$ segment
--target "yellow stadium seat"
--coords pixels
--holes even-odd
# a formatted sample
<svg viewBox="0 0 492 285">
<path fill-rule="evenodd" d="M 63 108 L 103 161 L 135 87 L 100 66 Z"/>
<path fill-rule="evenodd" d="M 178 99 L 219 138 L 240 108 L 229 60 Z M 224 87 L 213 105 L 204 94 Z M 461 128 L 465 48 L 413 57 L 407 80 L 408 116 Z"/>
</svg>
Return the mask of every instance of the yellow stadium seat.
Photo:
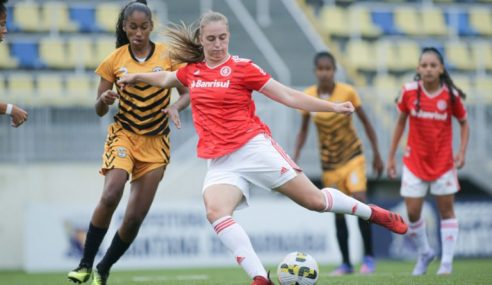
<svg viewBox="0 0 492 285">
<path fill-rule="evenodd" d="M 42 17 L 43 25 L 45 30 L 50 30 L 68 32 L 73 32 L 78 30 L 78 25 L 70 20 L 69 9 L 67 3 L 60 1 L 51 1 L 43 3 L 42 8 Z"/>
<path fill-rule="evenodd" d="M 460 89 L 465 93 L 469 95 L 472 90 L 473 90 L 472 86 L 472 82 L 470 77 L 466 75 L 451 75 L 454 85 Z"/>
<path fill-rule="evenodd" d="M 461 41 L 457 41 L 455 42 L 450 42 L 445 45 L 445 51 L 448 62 L 453 68 L 461 70 L 475 70 L 475 61 L 472 57 L 469 51 L 468 47 L 466 43 Z"/>
<path fill-rule="evenodd" d="M 113 37 L 109 38 L 110 37 L 103 37 L 105 38 L 100 38 L 95 41 L 95 58 L 97 63 L 99 64 L 116 49 L 115 44 L 115 40 Z"/>
<path fill-rule="evenodd" d="M 470 26 L 474 29 L 480 34 L 486 36 L 492 36 L 492 14 L 491 9 L 485 9 L 478 7 L 474 8 L 471 8 L 469 11 L 470 22 Z"/>
<path fill-rule="evenodd" d="M 66 85 L 67 89 L 68 101 L 70 105 L 83 106 L 92 106 L 95 102 L 97 94 L 93 82 L 93 76 L 83 73 L 77 74 L 68 75 L 66 79 Z"/>
<path fill-rule="evenodd" d="M 402 84 L 395 76 L 387 75 L 379 75 L 374 78 L 373 84 L 380 99 L 384 103 L 393 103 L 395 99 L 398 95 L 401 88 Z"/>
<path fill-rule="evenodd" d="M 48 38 L 41 38 L 39 45 L 39 49 L 40 57 L 47 66 L 51 68 L 60 69 L 69 68 L 73 68 L 68 59 L 67 53 L 64 41 L 62 39 L 55 37 L 50 37 Z"/>
<path fill-rule="evenodd" d="M 369 9 L 364 6 L 358 6 L 349 9 L 350 29 L 351 34 L 359 35 L 365 37 L 371 38 L 375 38 L 379 37 L 382 33 L 381 29 L 375 25 L 372 21 L 371 15 Z"/>
<path fill-rule="evenodd" d="M 39 96 L 39 101 L 34 103 L 43 106 L 47 105 L 64 106 L 64 91 L 61 74 L 39 74 L 37 77 L 37 89 Z"/>
<path fill-rule="evenodd" d="M 447 28 L 444 16 L 442 10 L 438 8 L 423 8 L 422 13 L 422 20 L 421 27 L 425 35 L 436 36 L 447 36 L 449 32 Z"/>
<path fill-rule="evenodd" d="M 97 5 L 95 13 L 96 13 L 96 21 L 101 29 L 110 32 L 114 32 L 121 8 L 120 5 L 114 2 L 104 2 Z"/>
<path fill-rule="evenodd" d="M 11 74 L 8 78 L 9 93 L 10 99 L 12 99 L 14 103 L 32 104 L 33 100 L 35 99 L 34 90 L 34 85 L 32 76 L 28 73 L 22 73 L 18 72 L 20 73 L 15 73 Z"/>
<path fill-rule="evenodd" d="M 492 70 L 492 45 L 490 42 L 486 41 L 476 41 L 471 44 L 471 46 L 472 54 L 477 63 L 477 67 L 480 71 L 484 69 L 490 71 Z"/>
<path fill-rule="evenodd" d="M 347 13 L 345 9 L 334 6 L 325 5 L 322 9 L 320 13 L 320 26 L 323 34 L 325 35 L 337 37 L 349 37 L 349 29 Z"/>
<path fill-rule="evenodd" d="M 77 37 L 76 39 L 75 37 L 68 40 L 67 44 L 68 54 L 68 60 L 71 66 L 75 66 L 77 68 L 83 69 L 88 68 L 92 68 L 96 67 L 98 63 L 96 60 L 95 54 L 92 42 L 89 38 Z"/>
<path fill-rule="evenodd" d="M 421 21 L 417 9 L 413 7 L 399 7 L 394 10 L 395 23 L 398 28 L 404 33 L 410 35 L 416 36 L 421 34 Z"/>
<path fill-rule="evenodd" d="M 473 94 L 469 93 L 467 94 L 468 98 L 477 97 L 482 99 L 489 103 L 492 102 L 492 96 L 490 96 L 490 93 L 492 89 L 492 81 L 490 77 L 491 76 L 476 76 L 475 79 L 474 90 Z"/>
<path fill-rule="evenodd" d="M 43 27 L 39 11 L 39 5 L 37 2 L 29 1 L 20 2 L 15 4 L 14 7 L 13 18 L 15 23 L 19 26 L 22 31 L 31 32 L 36 32 L 43 31 Z"/>
<path fill-rule="evenodd" d="M 377 59 L 378 66 L 378 70 L 385 72 L 387 70 L 394 72 L 402 71 L 404 69 L 400 65 L 400 61 L 397 52 L 397 50 L 393 42 L 388 40 L 380 40 L 375 42 L 374 49 L 375 47 L 375 56 Z"/>
<path fill-rule="evenodd" d="M 374 47 L 369 43 L 365 41 L 359 40 L 352 40 L 348 42 L 346 49 L 345 54 L 352 66 L 358 70 L 367 71 L 375 71 L 377 67 L 377 63 L 374 54 Z"/>
<path fill-rule="evenodd" d="M 16 68 L 18 65 L 18 60 L 10 55 L 10 49 L 8 44 L 1 44 L 0 47 L 0 68 L 4 69 L 12 68 Z"/>
<path fill-rule="evenodd" d="M 415 70 L 418 65 L 420 54 L 420 47 L 418 43 L 414 41 L 402 40 L 403 41 L 398 41 L 397 46 L 397 50 L 399 65 L 403 70 Z"/>
</svg>

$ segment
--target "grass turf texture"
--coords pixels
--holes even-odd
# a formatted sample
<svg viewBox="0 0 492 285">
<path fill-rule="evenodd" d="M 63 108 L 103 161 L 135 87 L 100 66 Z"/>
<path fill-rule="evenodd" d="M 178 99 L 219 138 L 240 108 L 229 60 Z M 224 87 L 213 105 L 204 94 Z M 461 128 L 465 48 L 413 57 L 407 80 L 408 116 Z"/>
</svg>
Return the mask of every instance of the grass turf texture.
<svg viewBox="0 0 492 285">
<path fill-rule="evenodd" d="M 413 262 L 387 261 L 379 261 L 377 265 L 377 273 L 367 276 L 355 274 L 350 276 L 332 277 L 328 274 L 335 268 L 331 266 L 321 266 L 318 285 L 340 285 L 344 284 L 363 285 L 396 285 L 400 284 L 409 285 L 453 284 L 487 285 L 492 284 L 492 259 L 473 259 L 468 260 L 455 260 L 454 271 L 451 276 L 435 276 L 438 266 L 438 262 L 434 261 L 429 268 L 428 275 L 415 277 L 409 275 L 413 267 Z M 189 269 L 168 269 L 148 271 L 113 271 L 108 282 L 111 285 L 193 285 L 240 285 L 244 284 L 249 285 L 251 281 L 247 277 L 245 273 L 238 267 L 231 268 Z M 75 284 L 68 281 L 66 277 L 67 272 L 29 274 L 18 271 L 0 271 L 0 284 L 5 285 L 60 285 Z M 274 265 L 267 268 L 272 271 L 271 278 L 278 284 Z"/>
</svg>

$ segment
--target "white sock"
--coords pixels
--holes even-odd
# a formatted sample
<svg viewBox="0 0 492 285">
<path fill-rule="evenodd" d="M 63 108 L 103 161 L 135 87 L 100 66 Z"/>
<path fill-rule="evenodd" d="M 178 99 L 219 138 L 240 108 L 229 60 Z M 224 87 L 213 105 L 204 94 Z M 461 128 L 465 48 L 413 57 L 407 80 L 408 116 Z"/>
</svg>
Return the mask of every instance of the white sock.
<svg viewBox="0 0 492 285">
<path fill-rule="evenodd" d="M 354 215 L 366 220 L 370 218 L 372 212 L 371 208 L 367 205 L 351 197 L 346 195 L 338 190 L 333 188 L 324 188 L 321 190 L 324 195 L 326 203 L 325 212 L 332 212 L 341 214 L 345 214 Z"/>
<path fill-rule="evenodd" d="M 416 222 L 410 222 L 409 225 L 408 233 L 407 234 L 414 243 L 416 246 L 419 254 L 422 254 L 430 252 L 431 250 L 428 240 L 426 232 L 426 226 L 424 218 L 420 218 L 420 220 Z"/>
<path fill-rule="evenodd" d="M 453 262 L 454 252 L 455 245 L 458 237 L 459 229 L 459 225 L 457 219 L 454 218 L 452 219 L 441 220 L 441 236 L 442 252 L 441 263 L 445 263 L 450 264 Z"/>
<path fill-rule="evenodd" d="M 247 234 L 241 226 L 235 222 L 231 216 L 225 216 L 215 221 L 212 225 L 220 240 L 230 251 L 234 256 L 237 262 L 246 272 L 250 278 L 254 278 L 256 276 L 260 276 L 267 277 L 267 273 L 256 253 L 253 248 L 249 238 Z"/>
</svg>

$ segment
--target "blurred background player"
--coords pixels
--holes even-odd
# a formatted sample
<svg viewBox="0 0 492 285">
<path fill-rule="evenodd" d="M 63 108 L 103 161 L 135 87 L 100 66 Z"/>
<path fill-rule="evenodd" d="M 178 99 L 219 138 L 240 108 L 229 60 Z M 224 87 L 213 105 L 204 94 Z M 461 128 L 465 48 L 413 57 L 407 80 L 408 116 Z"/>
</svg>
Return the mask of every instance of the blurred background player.
<svg viewBox="0 0 492 285">
<path fill-rule="evenodd" d="M 232 217 L 235 210 L 249 204 L 250 189 L 254 186 L 269 190 L 273 189 L 285 195 L 300 205 L 312 211 L 351 214 L 381 225 L 395 232 L 402 234 L 407 231 L 407 227 L 401 217 L 376 206 L 369 206 L 332 188 L 318 189 L 271 137 L 269 128 L 255 115 L 255 106 L 251 92 L 255 90 L 275 101 L 290 107 L 319 112 L 334 112 L 349 115 L 355 110 L 350 102 L 336 103 L 318 99 L 288 87 L 278 82 L 250 60 L 229 55 L 229 43 L 230 35 L 227 18 L 220 13 L 208 12 L 201 17 L 197 29 L 183 25 L 170 29 L 168 35 L 171 40 L 171 57 L 177 61 L 189 64 L 173 72 L 165 71 L 157 73 L 126 74 L 117 82 L 126 90 L 130 86 L 143 82 L 165 88 L 180 85 L 189 86 L 193 119 L 199 137 L 198 148 L 198 157 L 208 159 L 208 169 L 203 188 L 203 196 L 208 219 L 223 244 L 230 250 L 237 262 L 253 280 L 251 285 L 266 285 L 273 284 L 255 251 L 246 232 Z"/>
<path fill-rule="evenodd" d="M 365 164 L 365 158 L 363 154 L 362 145 L 355 131 L 351 116 L 340 115 L 335 113 L 317 112 L 312 115 L 317 128 L 319 141 L 319 149 L 323 171 L 322 180 L 324 187 L 334 187 L 362 202 L 366 203 L 366 186 L 367 182 Z M 348 101 L 352 103 L 359 118 L 363 125 L 372 147 L 373 155 L 373 168 L 378 177 L 383 173 L 384 167 L 379 151 L 376 134 L 362 107 L 361 100 L 352 86 L 335 81 L 336 63 L 334 56 L 328 52 L 319 52 L 314 56 L 315 73 L 319 84 L 307 88 L 304 92 L 311 96 L 332 102 L 341 102 Z M 344 214 L 336 214 L 337 241 L 342 255 L 342 264 L 331 274 L 340 275 L 353 273 L 353 266 L 350 261 L 348 243 L 349 234 Z M 361 233 L 364 246 L 364 258 L 359 272 L 366 274 L 375 272 L 375 265 L 372 242 L 371 225 L 362 219 L 358 219 L 359 228 Z M 306 140 L 311 114 L 306 111 L 302 111 L 302 122 L 297 138 L 294 159 L 297 163 L 300 156 L 301 150 Z"/>
<path fill-rule="evenodd" d="M 96 73 L 101 77 L 98 89 L 97 101 L 95 105 L 96 113 L 100 116 L 104 116 L 116 99 L 119 99 L 119 110 L 114 118 L 115 122 L 109 126 L 103 157 L 101 173 L 106 176 L 102 196 L 92 216 L 85 244 L 83 256 L 78 267 L 68 274 L 69 279 L 78 283 L 85 282 L 90 278 L 95 256 L 110 224 L 111 218 L 122 196 L 126 182 L 131 175 L 131 191 L 123 222 L 116 233 L 108 250 L 96 267 L 92 284 L 97 285 L 106 284 L 111 266 L 122 256 L 136 237 L 140 227 L 151 205 L 159 183 L 162 178 L 170 157 L 169 134 L 169 116 L 175 119 L 179 128 L 178 110 L 188 106 L 189 98 L 184 87 L 179 88 L 180 94 L 184 94 L 177 103 L 165 110 L 170 104 L 170 89 L 161 88 L 148 85 L 139 85 L 123 90 L 112 91 L 113 86 L 119 77 L 128 72 L 149 72 L 163 70 L 172 70 L 174 66 L 168 57 L 167 46 L 152 42 L 149 37 L 153 29 L 152 14 L 145 1 L 132 1 L 122 9 L 117 23 L 116 36 L 116 50 L 107 57 L 97 68 Z"/>
<path fill-rule="evenodd" d="M 24 110 L 17 106 L 13 104 L 0 102 L 0 114 L 10 115 L 11 119 L 11 125 L 14 127 L 18 127 L 24 123 L 28 118 L 28 113 Z M 0 0 L 0 43 L 3 41 L 8 31 L 7 28 L 7 10 L 5 5 L 9 0 Z"/>
<path fill-rule="evenodd" d="M 445 67 L 443 57 L 436 48 L 431 47 L 423 49 L 420 57 L 414 82 L 405 84 L 397 103 L 400 114 L 395 127 L 388 159 L 388 174 L 391 179 L 396 177 L 395 153 L 401 137 L 405 129 L 406 122 L 409 117 L 409 128 L 408 143 L 404 153 L 401 194 L 404 198 L 410 223 L 408 235 L 414 242 L 418 250 L 418 259 L 413 271 L 413 275 L 422 275 L 426 273 L 428 265 L 435 257 L 434 251 L 430 246 L 427 238 L 425 221 L 421 216 L 423 202 L 429 187 L 431 194 L 435 195 L 441 220 L 441 239 L 442 253 L 441 262 L 437 274 L 451 274 L 454 250 L 458 233 L 458 224 L 453 207 L 455 193 L 460 190 L 456 169 L 462 168 L 465 163 L 465 157 L 469 136 L 469 127 L 467 119 L 467 112 L 462 100 L 466 97 L 460 88 L 456 87 Z M 460 128 L 460 147 L 453 160 L 452 137 L 452 116 L 457 118 Z"/>
</svg>

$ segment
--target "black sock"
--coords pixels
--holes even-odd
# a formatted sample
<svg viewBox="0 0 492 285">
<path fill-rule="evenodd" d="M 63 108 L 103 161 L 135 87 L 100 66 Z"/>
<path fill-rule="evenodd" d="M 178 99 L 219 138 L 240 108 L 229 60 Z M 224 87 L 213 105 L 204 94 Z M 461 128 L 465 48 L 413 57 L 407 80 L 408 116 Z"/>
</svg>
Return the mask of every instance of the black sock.
<svg viewBox="0 0 492 285">
<path fill-rule="evenodd" d="M 131 243 L 126 242 L 121 239 L 118 232 L 116 232 L 111 244 L 105 255 L 101 261 L 97 266 L 97 270 L 102 274 L 108 274 L 113 264 L 117 262 L 120 257 L 124 254 L 129 247 Z"/>
<path fill-rule="evenodd" d="M 344 215 L 336 215 L 335 221 L 336 225 L 336 231 L 338 244 L 342 255 L 343 263 L 345 263 L 351 266 L 349 256 L 348 241 L 349 235 L 345 217 Z"/>
<path fill-rule="evenodd" d="M 83 256 L 80 262 L 80 266 L 86 267 L 88 268 L 92 268 L 94 261 L 96 255 L 102 241 L 108 229 L 104 229 L 96 227 L 90 222 L 89 228 L 87 233 L 84 247 Z"/>
<path fill-rule="evenodd" d="M 370 223 L 364 220 L 359 218 L 358 220 L 359 228 L 361 233 L 364 246 L 365 255 L 374 256 L 373 253 L 372 232 Z"/>
</svg>

